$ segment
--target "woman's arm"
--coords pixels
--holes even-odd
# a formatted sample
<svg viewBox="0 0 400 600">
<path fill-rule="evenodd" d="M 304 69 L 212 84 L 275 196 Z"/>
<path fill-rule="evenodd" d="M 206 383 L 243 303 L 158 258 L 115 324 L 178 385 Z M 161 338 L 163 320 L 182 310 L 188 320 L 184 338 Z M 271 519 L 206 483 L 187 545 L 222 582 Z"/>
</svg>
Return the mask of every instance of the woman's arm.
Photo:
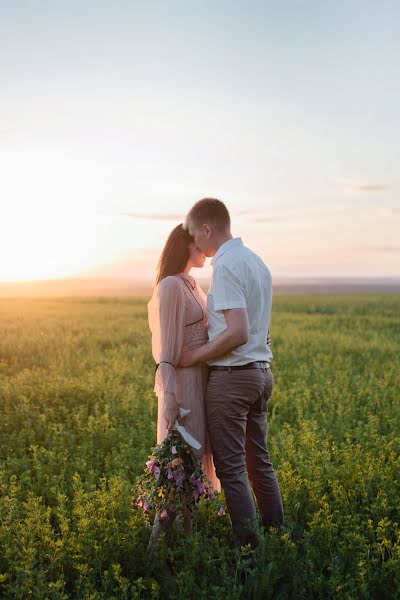
<svg viewBox="0 0 400 600">
<path fill-rule="evenodd" d="M 176 367 L 179 361 L 182 349 L 184 330 L 185 308 L 185 298 L 181 283 L 174 276 L 168 276 L 158 284 L 157 297 L 157 307 L 154 318 L 157 322 L 154 328 L 157 332 L 153 347 L 153 354 L 159 365 L 156 372 L 155 383 L 155 390 L 158 396 L 163 398 L 163 415 L 167 423 L 168 433 L 172 430 L 176 419 L 179 415 L 179 404 L 176 397 Z"/>
</svg>

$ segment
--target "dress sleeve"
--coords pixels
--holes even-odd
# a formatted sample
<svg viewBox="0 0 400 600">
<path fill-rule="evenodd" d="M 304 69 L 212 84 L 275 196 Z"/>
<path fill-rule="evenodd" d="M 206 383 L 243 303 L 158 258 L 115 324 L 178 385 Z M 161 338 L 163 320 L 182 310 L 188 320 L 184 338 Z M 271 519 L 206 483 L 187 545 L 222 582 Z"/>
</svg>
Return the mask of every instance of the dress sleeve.
<svg viewBox="0 0 400 600">
<path fill-rule="evenodd" d="M 154 392 L 159 396 L 167 392 L 175 394 L 176 373 L 175 368 L 180 359 L 183 343 L 185 320 L 185 296 L 182 285 L 178 279 L 172 276 L 167 276 L 155 288 L 151 299 L 148 304 L 148 321 L 152 336 L 152 354 L 156 363 L 160 363 L 155 376 Z"/>
</svg>

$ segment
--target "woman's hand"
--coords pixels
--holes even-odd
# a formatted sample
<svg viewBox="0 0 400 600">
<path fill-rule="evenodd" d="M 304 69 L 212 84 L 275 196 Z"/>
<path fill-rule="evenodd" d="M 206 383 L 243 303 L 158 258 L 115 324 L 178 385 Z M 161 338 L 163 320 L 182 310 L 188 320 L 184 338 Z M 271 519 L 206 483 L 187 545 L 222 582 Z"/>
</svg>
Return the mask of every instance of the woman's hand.
<svg viewBox="0 0 400 600">
<path fill-rule="evenodd" d="M 163 398 L 163 415 L 166 421 L 167 431 L 168 429 L 168 434 L 172 432 L 175 422 L 179 417 L 179 407 L 177 403 L 175 398 L 175 394 L 169 392 L 165 392 Z"/>
</svg>

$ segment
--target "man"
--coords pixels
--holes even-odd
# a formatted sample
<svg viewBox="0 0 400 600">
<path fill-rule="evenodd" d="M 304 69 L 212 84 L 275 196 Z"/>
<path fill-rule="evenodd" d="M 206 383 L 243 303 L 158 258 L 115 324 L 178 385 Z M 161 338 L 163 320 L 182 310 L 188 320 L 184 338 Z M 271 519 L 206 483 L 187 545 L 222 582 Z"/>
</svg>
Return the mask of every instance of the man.
<svg viewBox="0 0 400 600">
<path fill-rule="evenodd" d="M 270 365 L 272 354 L 267 343 L 272 300 L 271 274 L 262 259 L 244 245 L 240 237 L 234 238 L 231 233 L 229 212 L 221 201 L 213 198 L 204 198 L 196 203 L 188 213 L 184 225 L 206 256 L 212 257 L 213 272 L 207 299 L 209 343 L 182 354 L 180 365 L 184 367 L 206 361 L 210 369 L 206 398 L 207 420 L 216 473 L 221 482 L 232 523 L 235 548 L 248 544 L 254 548 L 258 542 L 255 528 L 256 510 L 249 480 L 252 485 L 264 526 L 283 524 L 283 506 L 278 482 L 267 449 L 267 404 L 274 383 Z"/>
</svg>

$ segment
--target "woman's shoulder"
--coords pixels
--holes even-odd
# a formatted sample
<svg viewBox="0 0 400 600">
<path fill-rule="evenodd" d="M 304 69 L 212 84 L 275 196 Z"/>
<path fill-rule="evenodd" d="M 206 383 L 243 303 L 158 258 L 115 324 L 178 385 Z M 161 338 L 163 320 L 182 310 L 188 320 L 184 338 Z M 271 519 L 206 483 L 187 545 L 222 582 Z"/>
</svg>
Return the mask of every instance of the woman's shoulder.
<svg viewBox="0 0 400 600">
<path fill-rule="evenodd" d="M 158 283 L 158 288 L 173 288 L 179 286 L 180 281 L 180 277 L 176 275 L 169 275 L 165 277 Z"/>
<path fill-rule="evenodd" d="M 153 286 L 152 298 L 158 298 L 160 295 L 169 290 L 177 289 L 179 285 L 179 281 L 177 281 L 177 277 L 173 275 L 169 276 L 166 276 Z"/>
<path fill-rule="evenodd" d="M 173 294 L 178 295 L 183 293 L 182 281 L 180 277 L 175 275 L 168 275 L 161 280 L 157 285 L 154 291 L 159 295 Z"/>
</svg>

